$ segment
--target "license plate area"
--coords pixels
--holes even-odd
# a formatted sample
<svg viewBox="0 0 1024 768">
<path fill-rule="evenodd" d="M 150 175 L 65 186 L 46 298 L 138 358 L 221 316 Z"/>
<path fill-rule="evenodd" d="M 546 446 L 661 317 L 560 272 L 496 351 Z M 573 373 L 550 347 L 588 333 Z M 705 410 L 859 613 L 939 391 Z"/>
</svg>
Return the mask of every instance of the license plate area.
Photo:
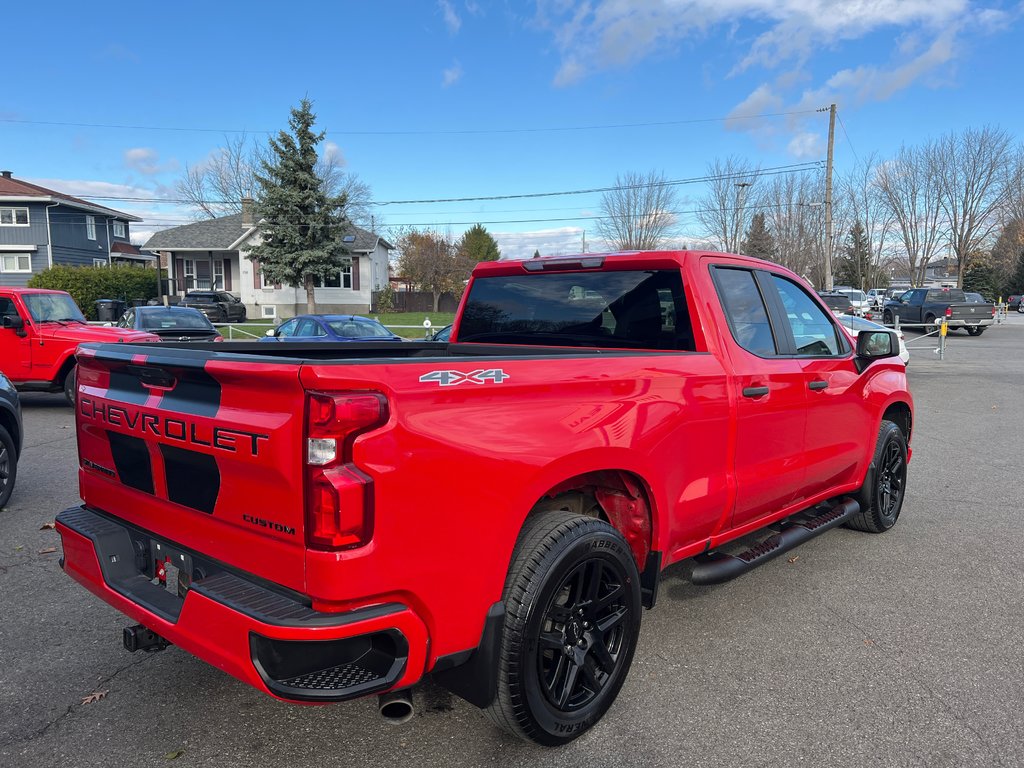
<svg viewBox="0 0 1024 768">
<path fill-rule="evenodd" d="M 153 585 L 163 588 L 166 592 L 183 600 L 189 589 L 195 576 L 194 562 L 190 554 L 158 540 L 149 539 L 149 557 L 145 574 Z"/>
</svg>

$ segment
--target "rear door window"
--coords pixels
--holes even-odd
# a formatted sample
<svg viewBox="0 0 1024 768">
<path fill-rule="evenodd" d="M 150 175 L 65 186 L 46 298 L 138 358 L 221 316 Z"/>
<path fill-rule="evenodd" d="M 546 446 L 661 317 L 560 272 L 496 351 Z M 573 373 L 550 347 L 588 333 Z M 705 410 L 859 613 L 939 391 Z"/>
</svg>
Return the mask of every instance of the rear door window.
<svg viewBox="0 0 1024 768">
<path fill-rule="evenodd" d="M 739 346 L 756 355 L 764 357 L 777 355 L 777 347 L 765 303 L 753 274 L 750 270 L 720 267 L 715 267 L 713 271 L 715 285 L 734 339 Z"/>
</svg>

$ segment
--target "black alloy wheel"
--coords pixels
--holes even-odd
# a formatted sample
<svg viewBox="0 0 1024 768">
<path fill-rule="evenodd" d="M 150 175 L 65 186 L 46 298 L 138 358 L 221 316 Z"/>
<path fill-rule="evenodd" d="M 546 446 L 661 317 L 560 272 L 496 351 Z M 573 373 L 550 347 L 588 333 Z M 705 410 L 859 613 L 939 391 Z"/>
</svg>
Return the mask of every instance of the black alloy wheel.
<svg viewBox="0 0 1024 768">
<path fill-rule="evenodd" d="M 0 509 L 5 506 L 9 500 L 13 491 L 17 474 L 17 457 L 13 440 L 4 427 L 0 426 Z"/>
<path fill-rule="evenodd" d="M 495 724 L 520 738 L 548 746 L 561 745 L 575 739 L 597 723 L 613 703 L 627 675 L 636 646 L 641 616 L 639 573 L 628 543 L 616 529 L 600 519 L 563 512 L 548 512 L 528 518 L 519 536 L 504 590 L 506 614 L 498 666 L 498 693 L 486 712 Z"/>
<path fill-rule="evenodd" d="M 883 314 L 883 324 L 888 325 L 892 325 L 894 322 L 894 317 L 892 313 L 886 310 Z"/>
<path fill-rule="evenodd" d="M 899 427 L 894 422 L 882 421 L 880 427 L 872 464 L 873 472 L 868 472 L 868 479 L 855 496 L 862 510 L 848 521 L 847 527 L 868 532 L 879 533 L 889 530 L 897 521 L 904 501 L 907 479 L 907 446 L 906 439 Z"/>
<path fill-rule="evenodd" d="M 543 616 L 539 634 L 538 675 L 548 702 L 557 709 L 566 712 L 576 711 L 592 703 L 617 670 L 626 641 L 626 619 L 628 612 L 621 575 L 598 559 L 585 561 L 569 573 L 556 590 Z"/>
</svg>

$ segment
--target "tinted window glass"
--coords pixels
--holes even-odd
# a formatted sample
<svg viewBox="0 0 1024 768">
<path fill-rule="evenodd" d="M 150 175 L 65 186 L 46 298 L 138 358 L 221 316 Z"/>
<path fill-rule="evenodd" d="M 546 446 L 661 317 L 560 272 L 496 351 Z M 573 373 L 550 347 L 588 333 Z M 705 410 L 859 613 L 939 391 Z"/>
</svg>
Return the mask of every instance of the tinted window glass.
<svg viewBox="0 0 1024 768">
<path fill-rule="evenodd" d="M 380 324 L 372 321 L 349 319 L 351 320 L 336 320 L 328 321 L 328 325 L 337 335 L 350 338 L 391 338 L 393 334 Z"/>
<path fill-rule="evenodd" d="M 799 286 L 789 280 L 773 274 L 772 279 L 776 287 L 785 310 L 787 319 L 794 337 L 797 354 L 815 356 L 833 356 L 845 351 L 845 347 L 841 346 L 835 325 L 831 322 L 819 305 Z"/>
<path fill-rule="evenodd" d="M 140 310 L 140 326 L 145 330 L 179 329 L 198 330 L 211 330 L 212 326 L 206 317 L 197 311 L 189 312 L 163 308 Z"/>
<path fill-rule="evenodd" d="M 298 337 L 313 337 L 326 335 L 326 332 L 321 328 L 317 322 L 309 318 L 305 318 L 300 321 L 294 335 Z"/>
<path fill-rule="evenodd" d="M 293 336 L 298 324 L 298 320 L 292 319 L 282 324 L 278 329 L 277 336 L 289 337 Z"/>
<path fill-rule="evenodd" d="M 766 308 L 752 273 L 748 270 L 717 268 L 715 272 L 715 283 L 735 340 L 744 349 L 761 356 L 775 355 L 777 351 Z"/>
<path fill-rule="evenodd" d="M 12 299 L 5 297 L 0 297 L 0 317 L 7 316 L 15 317 L 19 315 L 15 307 Z"/>
<path fill-rule="evenodd" d="M 475 280 L 461 320 L 459 342 L 539 344 L 677 350 L 694 351 L 693 334 L 680 273 L 676 270 L 637 270 L 584 273 L 518 275 L 481 278 Z"/>
</svg>

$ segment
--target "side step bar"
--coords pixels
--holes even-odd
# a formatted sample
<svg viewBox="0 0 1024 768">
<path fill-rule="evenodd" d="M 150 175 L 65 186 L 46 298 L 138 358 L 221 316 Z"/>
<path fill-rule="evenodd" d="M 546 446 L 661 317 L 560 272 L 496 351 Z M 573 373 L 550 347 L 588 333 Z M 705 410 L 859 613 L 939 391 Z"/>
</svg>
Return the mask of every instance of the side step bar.
<svg viewBox="0 0 1024 768">
<path fill-rule="evenodd" d="M 809 512 L 818 514 L 813 517 L 787 521 L 784 529 L 736 556 L 716 551 L 695 557 L 696 564 L 691 575 L 691 583 L 700 586 L 719 584 L 734 579 L 821 534 L 839 525 L 860 512 L 859 502 L 849 498 L 843 498 L 824 510 L 819 506 Z"/>
</svg>

